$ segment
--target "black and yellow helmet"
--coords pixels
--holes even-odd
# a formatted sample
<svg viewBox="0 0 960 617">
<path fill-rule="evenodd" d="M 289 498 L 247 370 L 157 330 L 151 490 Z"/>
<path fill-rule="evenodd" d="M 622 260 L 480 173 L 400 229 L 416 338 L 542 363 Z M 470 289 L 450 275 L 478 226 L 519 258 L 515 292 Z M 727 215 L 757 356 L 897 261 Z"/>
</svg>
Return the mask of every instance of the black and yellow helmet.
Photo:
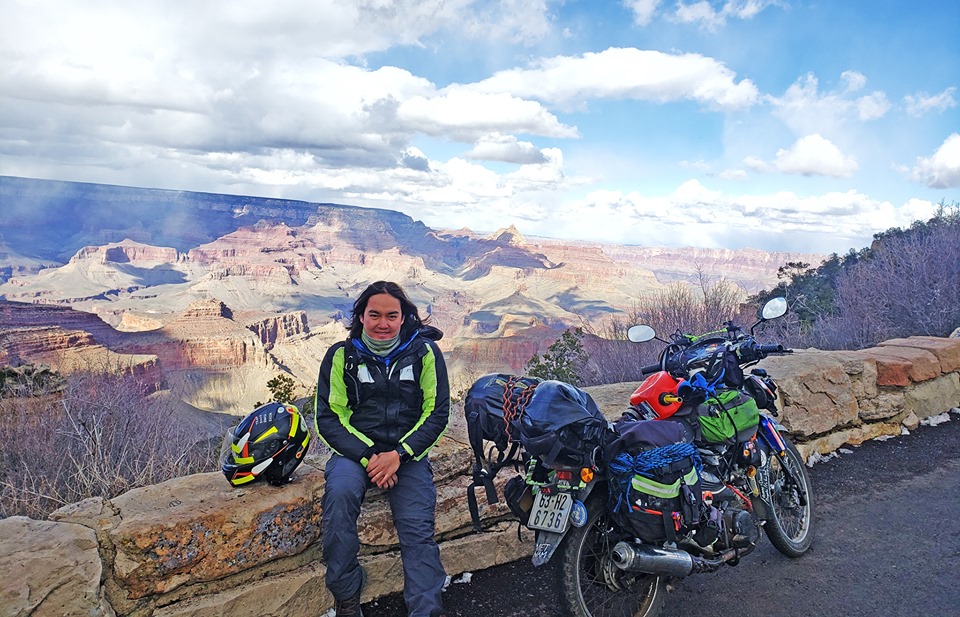
<svg viewBox="0 0 960 617">
<path fill-rule="evenodd" d="M 295 405 L 272 402 L 257 408 L 226 434 L 221 453 L 221 469 L 232 486 L 239 486 L 264 477 L 270 485 L 279 486 L 289 482 L 293 472 L 302 461 L 308 449 L 310 435 L 304 419 Z"/>
</svg>

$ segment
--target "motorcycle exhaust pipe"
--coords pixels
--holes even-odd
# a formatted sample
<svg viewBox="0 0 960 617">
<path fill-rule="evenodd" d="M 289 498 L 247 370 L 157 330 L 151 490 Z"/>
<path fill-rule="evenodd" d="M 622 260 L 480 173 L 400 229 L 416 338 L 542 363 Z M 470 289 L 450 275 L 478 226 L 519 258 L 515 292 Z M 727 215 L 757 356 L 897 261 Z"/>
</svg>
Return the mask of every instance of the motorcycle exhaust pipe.
<svg viewBox="0 0 960 617">
<path fill-rule="evenodd" d="M 685 551 L 641 544 L 637 544 L 621 541 L 614 548 L 611 556 L 615 565 L 621 569 L 629 571 L 678 577 L 684 577 L 692 573 L 694 569 L 694 557 Z"/>
</svg>

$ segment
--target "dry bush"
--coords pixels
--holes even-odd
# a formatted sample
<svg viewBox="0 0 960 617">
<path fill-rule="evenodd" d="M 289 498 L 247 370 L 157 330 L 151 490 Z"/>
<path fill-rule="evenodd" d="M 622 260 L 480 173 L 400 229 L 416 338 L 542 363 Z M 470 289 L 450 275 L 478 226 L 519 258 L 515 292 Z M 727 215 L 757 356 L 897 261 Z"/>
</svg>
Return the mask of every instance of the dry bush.
<svg viewBox="0 0 960 617">
<path fill-rule="evenodd" d="M 872 346 L 884 340 L 915 335 L 946 336 L 960 324 L 960 211 L 955 206 L 945 209 L 927 223 L 916 222 L 909 230 L 894 229 L 879 235 L 872 246 L 836 276 L 836 298 L 832 311 L 818 318 L 813 327 L 799 333 L 795 344 L 829 349 L 858 349 Z"/>
<path fill-rule="evenodd" d="M 834 330 L 833 336 L 846 332 L 844 346 L 850 348 L 867 347 L 885 339 L 914 335 L 947 336 L 960 322 L 960 222 L 933 227 L 925 233 L 887 238 L 874 249 L 869 259 L 863 261 L 840 277 L 838 282 L 839 316 L 819 326 Z"/>
<path fill-rule="evenodd" d="M 746 293 L 739 286 L 724 278 L 713 280 L 700 269 L 696 285 L 677 282 L 641 298 L 628 315 L 610 317 L 598 326 L 582 326 L 589 336 L 584 336 L 583 345 L 589 357 L 584 378 L 585 385 L 639 381 L 643 379 L 639 368 L 656 362 L 658 355 L 664 344 L 658 341 L 637 344 L 627 341 L 626 331 L 631 325 L 646 324 L 654 328 L 661 338 L 665 338 L 679 329 L 685 333 L 698 334 L 716 329 L 730 319 L 741 326 L 753 323 L 756 307 L 745 305 Z"/>
<path fill-rule="evenodd" d="M 0 452 L 0 516 L 24 515 L 40 520 L 58 507 L 96 496 L 110 498 L 134 488 L 158 483 L 174 477 L 218 469 L 217 444 L 188 428 L 181 427 L 173 406 L 159 399 L 147 396 L 148 388 L 133 376 L 104 371 L 75 373 L 66 378 L 61 391 L 56 393 L 34 392 L 29 395 L 0 399 L 0 440 L 5 446 Z"/>
<path fill-rule="evenodd" d="M 732 320 L 739 325 L 748 325 L 755 319 L 756 307 L 745 304 L 747 297 L 745 291 L 734 283 L 724 278 L 712 280 L 699 271 L 697 287 L 676 281 L 663 289 L 644 297 L 637 303 L 631 316 L 633 323 L 644 323 L 653 327 L 662 338 L 678 330 L 690 334 L 698 334 L 718 329 L 726 322 Z"/>
<path fill-rule="evenodd" d="M 796 347 L 816 347 L 824 349 L 858 349 L 872 346 L 884 340 L 915 335 L 948 336 L 960 323 L 960 205 L 941 203 L 936 215 L 926 222 L 916 221 L 907 229 L 893 228 L 876 235 L 871 247 L 848 253 L 845 257 L 832 256 L 818 267 L 804 270 L 805 264 L 788 264 L 781 270 L 790 281 L 782 283 L 774 291 L 761 294 L 786 295 L 792 309 L 785 319 L 776 322 L 789 345 Z"/>
<path fill-rule="evenodd" d="M 629 327 L 639 322 L 626 315 L 611 315 L 597 326 L 593 326 L 584 321 L 582 327 L 585 333 L 583 337 L 583 348 L 588 357 L 585 369 L 584 382 L 586 386 L 635 381 L 642 381 L 643 377 L 640 372 L 640 368 L 655 361 L 659 349 L 662 345 L 658 343 L 635 343 L 628 341 L 626 333 Z"/>
<path fill-rule="evenodd" d="M 461 368 L 463 369 L 451 371 L 448 376 L 451 404 L 463 403 L 470 388 L 478 379 L 484 375 L 484 372 L 471 368 Z"/>
</svg>

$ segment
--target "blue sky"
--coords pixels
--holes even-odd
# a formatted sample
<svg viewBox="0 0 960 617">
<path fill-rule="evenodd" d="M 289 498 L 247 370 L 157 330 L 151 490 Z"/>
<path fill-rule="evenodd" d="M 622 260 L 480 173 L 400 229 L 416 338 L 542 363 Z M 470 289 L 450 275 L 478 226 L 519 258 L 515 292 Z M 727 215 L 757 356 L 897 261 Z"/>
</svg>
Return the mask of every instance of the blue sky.
<svg viewBox="0 0 960 617">
<path fill-rule="evenodd" d="M 254 2 L 118 1 L 0 0 L 0 174 L 334 202 L 400 210 L 436 228 L 496 229 L 512 224 L 528 235 L 640 244 L 842 253 L 867 245 L 875 232 L 930 217 L 938 201 L 960 202 L 960 3 L 763 0 L 706 1 L 384 0 Z"/>
</svg>

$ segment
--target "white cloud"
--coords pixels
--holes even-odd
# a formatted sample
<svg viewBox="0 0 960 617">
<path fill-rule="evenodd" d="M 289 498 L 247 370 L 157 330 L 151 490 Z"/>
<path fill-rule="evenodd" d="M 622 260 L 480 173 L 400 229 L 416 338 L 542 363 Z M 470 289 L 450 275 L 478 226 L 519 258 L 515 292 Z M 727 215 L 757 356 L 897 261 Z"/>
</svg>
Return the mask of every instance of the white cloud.
<svg viewBox="0 0 960 617">
<path fill-rule="evenodd" d="M 87 134 L 87 138 L 176 145 L 223 150 L 283 145 L 380 151 L 407 127 L 369 126 L 376 118 L 365 113 L 387 102 L 434 94 L 434 85 L 406 70 L 388 66 L 371 70 L 342 61 L 401 45 L 422 45 L 423 38 L 448 28 L 461 36 L 503 37 L 526 41 L 544 36 L 550 25 L 544 1 L 500 0 L 496 3 L 473 0 L 294 0 L 283 3 L 213 0 L 180 10 L 158 0 L 144 0 L 135 4 L 109 0 L 83 6 L 52 0 L 10 4 L 4 12 L 4 28 L 0 43 L 0 79 L 15 108 L 3 111 L 59 133 L 65 128 Z"/>
<path fill-rule="evenodd" d="M 515 24 L 516 15 L 488 11 L 477 0 L 292 0 L 281 3 L 267 3 L 254 0 L 215 0 L 176 6 L 162 0 L 141 0 L 132 11 L 129 3 L 115 0 L 81 4 L 52 0 L 39 0 L 26 3 L 7 3 L 4 9 L 5 28 L 2 46 L 30 57 L 79 66 L 94 66 L 111 73 L 130 61 L 151 60 L 160 65 L 194 66 L 203 70 L 217 66 L 228 71 L 249 61 L 268 61 L 291 49 L 299 50 L 301 58 L 342 58 L 385 50 L 397 45 L 419 45 L 422 38 L 445 28 L 455 28 L 461 32 L 464 21 L 488 24 L 490 30 L 509 29 L 509 24 L 528 29 L 538 20 L 533 10 L 521 13 L 527 23 Z"/>
<path fill-rule="evenodd" d="M 714 8 L 715 3 L 705 0 L 689 3 L 678 0 L 673 18 L 682 23 L 692 23 L 697 24 L 704 29 L 712 32 L 725 25 L 728 18 L 748 20 L 754 17 L 769 6 L 782 5 L 778 0 L 726 0 L 719 9 Z"/>
<path fill-rule="evenodd" d="M 717 174 L 717 177 L 726 180 L 742 180 L 747 179 L 748 175 L 746 171 L 742 169 L 728 169 Z"/>
<path fill-rule="evenodd" d="M 412 147 L 408 147 L 403 153 L 400 160 L 401 167 L 422 171 L 428 171 L 430 170 L 428 158 L 418 148 Z"/>
<path fill-rule="evenodd" d="M 535 43 L 546 37 L 552 29 L 547 4 L 544 0 L 499 0 L 486 6 L 479 2 L 480 7 L 475 10 L 474 17 L 464 20 L 462 27 L 465 32 L 473 38 L 488 40 L 493 39 L 500 39 L 527 45 Z"/>
<path fill-rule="evenodd" d="M 692 3 L 677 2 L 675 14 L 675 18 L 682 23 L 697 23 L 703 28 L 709 31 L 715 31 L 721 26 L 725 24 L 725 17 L 722 12 L 716 12 L 707 0 L 702 0 L 698 2 Z"/>
<path fill-rule="evenodd" d="M 891 106 L 885 94 L 881 92 L 875 92 L 871 94 L 860 98 L 856 102 L 858 117 L 861 121 L 866 121 L 878 119 L 884 116 L 889 110 Z"/>
<path fill-rule="evenodd" d="M 763 173 L 778 171 L 783 173 L 809 176 L 816 175 L 842 178 L 849 177 L 858 170 L 858 164 L 852 156 L 846 156 L 829 140 L 818 134 L 812 134 L 800 138 L 788 149 L 778 149 L 774 162 L 768 162 L 753 156 L 744 157 L 743 163 L 747 168 Z"/>
<path fill-rule="evenodd" d="M 660 0 L 623 0 L 623 5 L 631 11 L 633 15 L 633 20 L 636 25 L 641 26 L 646 26 L 651 22 L 656 11 L 660 3 Z"/>
<path fill-rule="evenodd" d="M 774 165 L 778 170 L 785 173 L 805 175 L 821 175 L 841 178 L 850 176 L 859 168 L 855 158 L 843 154 L 833 143 L 818 134 L 812 134 L 799 139 L 788 149 L 781 149 L 777 151 L 776 158 Z"/>
<path fill-rule="evenodd" d="M 681 168 L 699 170 L 697 171 L 706 172 L 710 171 L 710 165 L 702 159 L 694 161 L 681 160 L 678 164 Z"/>
<path fill-rule="evenodd" d="M 536 163 L 542 163 L 547 160 L 543 153 L 533 144 L 529 142 L 520 142 L 514 136 L 497 133 L 493 133 L 480 139 L 474 147 L 465 156 L 469 159 L 475 159 L 507 162 L 523 164 Z"/>
<path fill-rule="evenodd" d="M 707 188 L 695 180 L 689 180 L 669 194 L 658 196 L 643 195 L 638 192 L 594 191 L 582 199 L 567 205 L 561 213 L 554 213 L 549 222 L 569 233 L 576 228 L 580 237 L 609 238 L 614 235 L 617 241 L 655 245 L 696 246 L 761 246 L 771 250 L 814 252 L 843 252 L 868 245 L 875 233 L 896 226 L 907 226 L 915 220 L 925 220 L 933 214 L 937 205 L 927 201 L 911 200 L 898 207 L 887 201 L 876 200 L 856 191 L 835 192 L 819 195 L 803 196 L 789 191 L 744 195 L 726 194 Z M 545 233 L 540 229 L 520 228 L 525 233 Z"/>
<path fill-rule="evenodd" d="M 406 126 L 429 135 L 451 135 L 467 140 L 494 131 L 527 133 L 545 136 L 569 138 L 578 136 L 576 129 L 562 124 L 538 102 L 515 97 L 505 93 L 483 93 L 460 88 L 451 88 L 440 94 L 433 96 L 415 96 L 399 104 L 396 117 Z"/>
<path fill-rule="evenodd" d="M 839 132 L 851 118 L 855 117 L 862 121 L 875 120 L 885 115 L 891 109 L 885 93 L 878 91 L 859 97 L 850 96 L 855 90 L 850 88 L 851 84 L 856 85 L 856 90 L 862 89 L 866 82 L 862 75 L 849 72 L 844 73 L 845 86 L 843 90 L 837 91 L 820 92 L 818 78 L 810 73 L 799 79 L 787 89 L 782 97 L 766 97 L 774 109 L 774 114 L 796 133 L 801 135 L 814 133 L 831 134 Z"/>
<path fill-rule="evenodd" d="M 563 171 L 563 159 L 562 152 L 555 148 L 547 148 L 542 151 L 543 161 L 539 163 L 522 165 L 516 170 L 505 175 L 506 184 L 519 193 L 535 191 L 554 191 L 560 188 L 568 188 L 580 181 L 576 178 L 569 182 Z"/>
<path fill-rule="evenodd" d="M 919 117 L 931 112 L 942 112 L 946 110 L 957 106 L 957 102 L 953 96 L 957 89 L 956 87 L 950 87 L 938 94 L 929 96 L 925 93 L 918 93 L 915 95 L 908 95 L 904 97 L 904 103 L 906 107 L 906 112 L 913 117 Z"/>
<path fill-rule="evenodd" d="M 746 156 L 743 161 L 744 165 L 748 168 L 763 173 L 770 172 L 773 168 L 773 166 L 767 162 L 754 156 Z"/>
<path fill-rule="evenodd" d="M 911 173 L 911 180 L 923 183 L 927 186 L 935 189 L 960 188 L 960 134 L 954 133 L 948 137 L 931 157 L 918 157 L 917 162 Z"/>
<path fill-rule="evenodd" d="M 538 60 L 530 68 L 501 71 L 482 81 L 463 87 L 488 92 L 506 92 L 518 97 L 535 99 L 567 107 L 580 106 L 592 99 L 629 99 L 659 102 L 693 100 L 711 107 L 733 109 L 748 107 L 754 104 L 758 97 L 757 87 L 748 79 L 735 82 L 735 73 L 718 61 L 698 54 L 678 55 L 632 48 L 610 48 L 601 52 L 589 52 L 579 56 L 557 56 Z"/>
<path fill-rule="evenodd" d="M 777 0 L 727 0 L 724 5 L 723 12 L 728 15 L 741 19 L 751 19 L 769 6 L 782 6 L 781 2 Z"/>
<path fill-rule="evenodd" d="M 862 90 L 865 85 L 866 85 L 867 79 L 863 74 L 857 71 L 848 70 L 841 73 L 841 81 L 846 84 L 845 90 L 848 92 L 856 92 Z"/>
</svg>

